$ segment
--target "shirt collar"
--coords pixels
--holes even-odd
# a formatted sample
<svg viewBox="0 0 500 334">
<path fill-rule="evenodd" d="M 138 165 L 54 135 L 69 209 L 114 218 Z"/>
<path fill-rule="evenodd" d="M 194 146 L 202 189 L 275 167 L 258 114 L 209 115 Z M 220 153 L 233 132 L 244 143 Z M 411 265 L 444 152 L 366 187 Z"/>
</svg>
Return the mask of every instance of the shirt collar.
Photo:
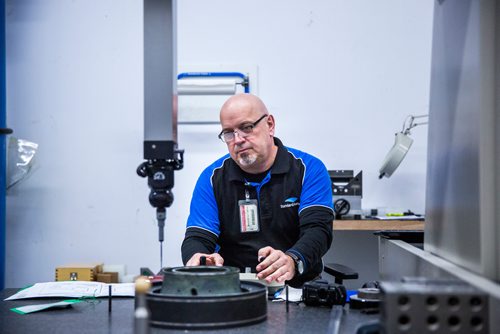
<svg viewBox="0 0 500 334">
<path fill-rule="evenodd" d="M 274 162 L 271 169 L 271 174 L 283 174 L 287 172 L 290 168 L 288 161 L 288 152 L 286 148 L 278 138 L 274 136 L 274 143 L 278 148 L 277 154 Z M 244 177 L 243 172 L 233 159 L 228 159 L 228 177 L 229 181 L 240 181 L 244 182 Z"/>
</svg>

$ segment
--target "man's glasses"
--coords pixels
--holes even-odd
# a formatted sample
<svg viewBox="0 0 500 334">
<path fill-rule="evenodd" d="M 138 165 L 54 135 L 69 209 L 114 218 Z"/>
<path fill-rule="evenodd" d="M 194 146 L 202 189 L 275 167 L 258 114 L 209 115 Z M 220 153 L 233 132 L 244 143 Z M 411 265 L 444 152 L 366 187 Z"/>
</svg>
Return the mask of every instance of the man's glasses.
<svg viewBox="0 0 500 334">
<path fill-rule="evenodd" d="M 225 143 L 229 143 L 235 139 L 236 132 L 240 137 L 240 138 L 244 138 L 248 136 L 252 133 L 254 128 L 256 127 L 258 123 L 268 115 L 264 114 L 266 115 L 261 116 L 258 120 L 253 123 L 246 123 L 242 125 L 237 129 L 232 131 L 227 130 L 223 130 L 218 136 L 219 139 Z"/>
</svg>

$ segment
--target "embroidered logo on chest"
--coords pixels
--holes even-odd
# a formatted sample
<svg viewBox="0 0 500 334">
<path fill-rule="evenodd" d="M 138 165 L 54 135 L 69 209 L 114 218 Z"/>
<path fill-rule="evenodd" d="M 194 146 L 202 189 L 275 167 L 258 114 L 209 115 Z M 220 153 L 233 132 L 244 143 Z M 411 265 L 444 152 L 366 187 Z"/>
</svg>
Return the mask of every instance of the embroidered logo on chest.
<svg viewBox="0 0 500 334">
<path fill-rule="evenodd" d="M 284 202 L 285 203 L 280 205 L 281 209 L 286 208 L 297 206 L 301 204 L 300 203 L 296 197 L 289 197 L 291 198 L 287 198 Z"/>
</svg>

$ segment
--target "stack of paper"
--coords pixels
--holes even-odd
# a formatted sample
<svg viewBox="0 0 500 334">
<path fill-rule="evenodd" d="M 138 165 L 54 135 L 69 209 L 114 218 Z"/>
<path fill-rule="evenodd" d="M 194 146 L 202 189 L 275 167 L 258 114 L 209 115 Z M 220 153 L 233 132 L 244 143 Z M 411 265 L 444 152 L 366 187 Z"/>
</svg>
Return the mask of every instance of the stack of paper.
<svg viewBox="0 0 500 334">
<path fill-rule="evenodd" d="M 112 288 L 111 293 L 113 297 L 118 296 L 126 297 L 127 296 L 133 297 L 135 294 L 134 283 L 124 283 L 108 284 L 99 282 L 79 281 L 64 281 L 60 282 L 54 282 L 38 283 L 28 288 L 26 288 L 7 298 L 4 300 L 11 300 L 48 297 L 70 297 L 74 298 L 91 297 L 107 297 L 109 294 L 109 285 Z"/>
</svg>

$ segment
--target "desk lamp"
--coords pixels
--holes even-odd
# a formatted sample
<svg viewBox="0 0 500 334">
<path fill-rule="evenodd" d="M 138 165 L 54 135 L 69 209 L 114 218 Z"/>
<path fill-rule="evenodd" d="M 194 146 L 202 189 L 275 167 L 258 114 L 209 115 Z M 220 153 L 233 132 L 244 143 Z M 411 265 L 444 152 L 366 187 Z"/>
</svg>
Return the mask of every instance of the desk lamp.
<svg viewBox="0 0 500 334">
<path fill-rule="evenodd" d="M 386 156 L 379 171 L 379 179 L 382 179 L 384 176 L 388 178 L 391 176 L 400 164 L 406 155 L 413 142 L 413 138 L 409 137 L 411 129 L 419 125 L 428 124 L 428 114 L 424 115 L 418 115 L 416 116 L 410 115 L 406 118 L 404 122 L 402 131 L 395 134 L 396 138 L 394 144 Z M 418 118 L 427 118 L 424 122 L 416 123 L 414 120 Z"/>
</svg>

